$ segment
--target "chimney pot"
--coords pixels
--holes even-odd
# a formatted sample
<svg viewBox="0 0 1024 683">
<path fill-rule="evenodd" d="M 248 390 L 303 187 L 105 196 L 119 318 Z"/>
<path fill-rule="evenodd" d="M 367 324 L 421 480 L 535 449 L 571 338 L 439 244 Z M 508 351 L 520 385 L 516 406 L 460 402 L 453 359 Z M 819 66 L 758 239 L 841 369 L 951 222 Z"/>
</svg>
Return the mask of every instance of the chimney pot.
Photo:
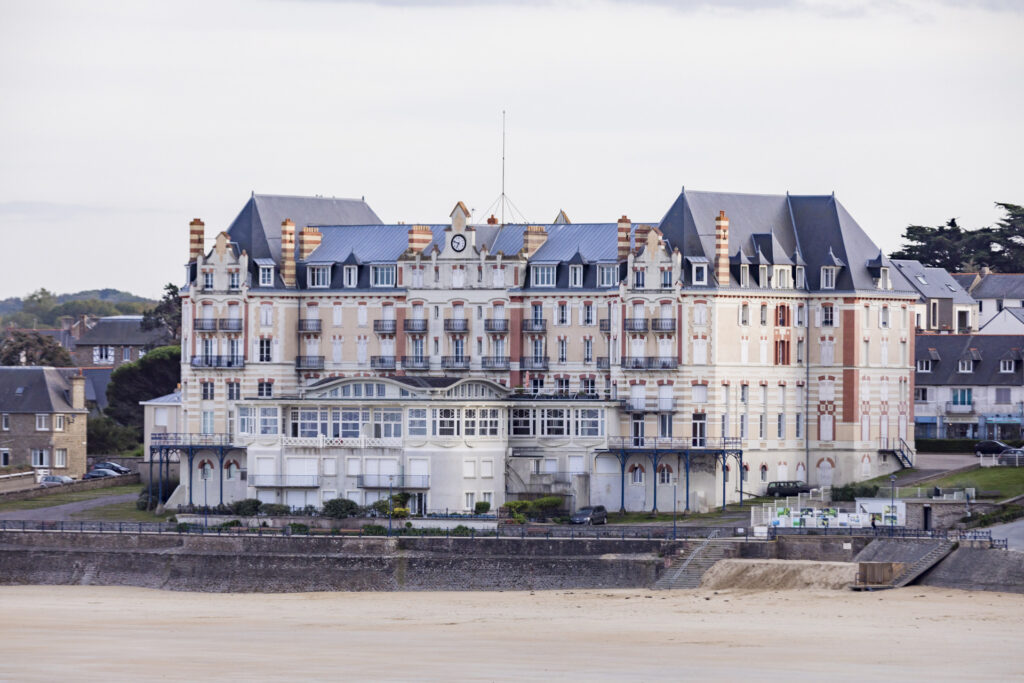
<svg viewBox="0 0 1024 683">
<path fill-rule="evenodd" d="M 490 225 L 496 225 L 498 222 L 497 218 L 492 214 L 487 220 L 487 224 Z"/>
<path fill-rule="evenodd" d="M 729 285 L 730 281 L 729 246 L 729 221 L 723 209 L 715 219 L 715 251 L 714 260 L 716 277 L 719 287 L 725 287 Z"/>
</svg>

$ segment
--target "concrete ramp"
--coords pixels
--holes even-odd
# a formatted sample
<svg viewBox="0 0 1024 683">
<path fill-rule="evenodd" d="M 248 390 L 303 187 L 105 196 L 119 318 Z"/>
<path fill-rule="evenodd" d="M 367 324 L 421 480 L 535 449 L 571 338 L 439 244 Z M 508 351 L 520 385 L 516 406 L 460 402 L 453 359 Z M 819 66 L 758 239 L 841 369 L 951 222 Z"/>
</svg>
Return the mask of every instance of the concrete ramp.
<svg viewBox="0 0 1024 683">
<path fill-rule="evenodd" d="M 945 539 L 913 541 L 885 539 L 878 539 L 868 545 L 855 558 L 859 565 L 858 580 L 855 589 L 876 589 L 885 587 L 894 588 L 906 586 L 913 582 L 952 552 L 956 544 Z M 883 584 L 877 578 L 885 575 L 888 579 Z M 876 575 L 876 580 L 868 580 L 871 573 Z"/>
<path fill-rule="evenodd" d="M 700 585 L 702 589 L 782 590 L 791 589 L 813 589 L 842 590 L 847 589 L 854 583 L 857 573 L 857 564 L 844 562 L 826 562 L 799 560 L 761 560 L 725 559 L 719 561 L 704 574 Z"/>
<path fill-rule="evenodd" d="M 854 557 L 854 562 L 897 562 L 911 565 L 927 555 L 941 544 L 942 540 L 922 539 L 907 540 L 878 538 L 872 541 Z"/>
</svg>

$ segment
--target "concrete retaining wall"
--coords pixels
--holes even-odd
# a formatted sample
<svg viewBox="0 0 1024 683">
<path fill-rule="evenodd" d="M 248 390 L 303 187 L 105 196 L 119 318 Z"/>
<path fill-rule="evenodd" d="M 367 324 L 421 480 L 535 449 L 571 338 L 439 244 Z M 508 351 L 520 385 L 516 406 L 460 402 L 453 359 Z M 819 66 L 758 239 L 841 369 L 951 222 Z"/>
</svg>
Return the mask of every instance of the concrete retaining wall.
<svg viewBox="0 0 1024 683">
<path fill-rule="evenodd" d="M 917 582 L 924 585 L 972 590 L 1024 593 L 1024 553 L 1008 551 L 966 547 L 962 545 L 945 558 Z"/>
<path fill-rule="evenodd" d="M 135 484 L 140 484 L 139 474 L 123 475 L 123 476 L 98 479 L 82 480 L 61 486 L 44 488 L 37 487 L 26 490 L 0 493 L 0 502 L 7 502 L 25 500 L 38 498 L 75 491 L 81 491 Z"/>
</svg>

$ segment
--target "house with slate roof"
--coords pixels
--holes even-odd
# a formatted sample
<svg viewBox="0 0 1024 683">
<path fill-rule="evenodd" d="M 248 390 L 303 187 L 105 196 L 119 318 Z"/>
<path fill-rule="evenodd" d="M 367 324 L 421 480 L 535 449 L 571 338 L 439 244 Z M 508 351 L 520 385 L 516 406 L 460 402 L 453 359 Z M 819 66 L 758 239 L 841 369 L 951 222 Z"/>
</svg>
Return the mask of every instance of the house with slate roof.
<svg viewBox="0 0 1024 683">
<path fill-rule="evenodd" d="M 1024 335 L 1007 335 L 991 334 L 947 335 L 922 335 L 917 338 L 915 388 L 915 430 L 917 438 L 1020 439 L 1024 416 Z"/>
<path fill-rule="evenodd" d="M 984 325 L 979 331 L 982 334 L 1016 335 L 1024 334 L 1024 307 L 1004 307 L 1001 311 L 991 318 Z"/>
<path fill-rule="evenodd" d="M 919 293 L 920 298 L 914 314 L 915 326 L 919 332 L 955 332 L 961 334 L 968 334 L 979 327 L 978 304 L 956 279 L 942 268 L 924 266 L 917 260 L 894 260 L 893 263 L 906 282 Z"/>
<path fill-rule="evenodd" d="M 884 474 L 912 461 L 914 313 L 921 296 L 834 197 L 697 192 L 683 189 L 659 221 L 574 224 L 563 210 L 552 224 L 501 224 L 493 217 L 477 224 L 460 201 L 445 224 L 385 224 L 360 200 L 254 196 L 208 250 L 202 220 L 190 224 L 189 281 L 183 289 L 182 431 L 164 446 L 150 447 L 154 457 L 183 452 L 181 482 L 170 504 L 194 504 L 197 481 L 228 481 L 227 463 L 239 462 L 244 487 L 225 493 L 302 507 L 342 496 L 366 505 L 397 489 L 408 492 L 413 513 L 474 510 L 478 502 L 496 507 L 510 499 L 560 494 L 571 508 L 600 503 L 614 509 L 703 509 L 763 492 L 770 481 L 800 479 L 820 487 Z"/>
<path fill-rule="evenodd" d="M 74 369 L 28 366 L 0 367 L 0 467 L 30 465 L 39 477 L 45 474 L 64 475 L 79 478 L 86 472 L 86 433 L 87 411 L 85 405 L 85 379 Z"/>
<path fill-rule="evenodd" d="M 142 330 L 143 315 L 119 315 L 99 318 L 93 325 L 76 340 L 72 355 L 74 363 L 81 367 L 108 367 L 113 370 L 125 363 L 136 361 L 153 348 L 174 342 L 166 330 Z"/>
<path fill-rule="evenodd" d="M 953 275 L 979 304 L 979 327 L 986 324 L 1006 307 L 1024 307 L 1024 273 L 995 273 L 986 268 L 977 273 L 966 273 Z"/>
</svg>

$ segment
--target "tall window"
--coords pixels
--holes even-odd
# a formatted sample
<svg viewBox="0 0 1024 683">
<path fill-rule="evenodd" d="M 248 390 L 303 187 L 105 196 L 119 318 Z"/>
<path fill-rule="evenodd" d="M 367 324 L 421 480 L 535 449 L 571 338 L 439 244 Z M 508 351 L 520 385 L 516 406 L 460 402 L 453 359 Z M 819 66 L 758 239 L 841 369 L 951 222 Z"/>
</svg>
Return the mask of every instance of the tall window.
<svg viewBox="0 0 1024 683">
<path fill-rule="evenodd" d="M 692 280 L 694 285 L 707 285 L 707 264 L 694 264 L 692 272 Z"/>
<path fill-rule="evenodd" d="M 67 448 L 59 448 L 55 449 L 54 456 L 54 468 L 67 468 Z"/>
<path fill-rule="evenodd" d="M 49 467 L 49 451 L 46 449 L 32 449 L 31 453 L 32 467 L 41 468 Z"/>
<path fill-rule="evenodd" d="M 643 289 L 645 286 L 645 278 L 646 270 L 643 268 L 639 268 L 634 271 L 634 289 Z"/>
<path fill-rule="evenodd" d="M 599 287 L 615 287 L 618 283 L 618 266 L 614 265 L 601 265 L 599 268 Z"/>
<path fill-rule="evenodd" d="M 228 382 L 226 386 L 227 386 L 227 400 L 240 400 L 240 386 L 241 386 L 239 382 Z"/>
<path fill-rule="evenodd" d="M 833 327 L 835 319 L 834 307 L 830 305 L 824 305 L 822 308 L 822 327 Z"/>
<path fill-rule="evenodd" d="M 584 341 L 584 362 L 588 363 L 593 361 L 593 340 L 587 337 Z"/>
<path fill-rule="evenodd" d="M 65 415 L 61 414 L 54 415 L 53 427 L 54 431 L 63 431 L 65 423 Z"/>
<path fill-rule="evenodd" d="M 579 265 L 573 265 L 569 267 L 570 282 L 570 286 L 575 288 L 582 287 L 583 283 L 583 266 Z"/>
<path fill-rule="evenodd" d="M 588 326 L 594 324 L 594 316 L 593 312 L 594 308 L 592 303 L 583 303 L 583 324 Z"/>
<path fill-rule="evenodd" d="M 208 270 L 203 273 L 203 289 L 213 289 L 214 285 L 214 274 Z"/>
<path fill-rule="evenodd" d="M 836 268 L 827 266 L 821 268 L 821 289 L 835 289 Z"/>
<path fill-rule="evenodd" d="M 49 431 L 49 414 L 36 414 L 36 431 Z"/>
<path fill-rule="evenodd" d="M 358 284 L 358 272 L 357 270 L 358 266 L 345 266 L 343 270 L 344 287 L 349 288 L 356 288 Z"/>
<path fill-rule="evenodd" d="M 214 400 L 214 383 L 209 381 L 202 381 L 201 384 L 201 394 L 203 400 Z"/>
<path fill-rule="evenodd" d="M 260 339 L 258 347 L 258 358 L 259 362 L 272 362 L 272 340 L 268 339 Z"/>
<path fill-rule="evenodd" d="M 661 288 L 667 289 L 671 288 L 672 272 L 669 268 L 661 271 Z"/>
<path fill-rule="evenodd" d="M 240 288 L 240 275 L 238 271 L 230 271 L 229 274 L 229 289 L 236 290 Z"/>
<path fill-rule="evenodd" d="M 567 339 L 559 339 L 558 342 L 558 362 L 563 363 L 567 361 Z"/>
</svg>

